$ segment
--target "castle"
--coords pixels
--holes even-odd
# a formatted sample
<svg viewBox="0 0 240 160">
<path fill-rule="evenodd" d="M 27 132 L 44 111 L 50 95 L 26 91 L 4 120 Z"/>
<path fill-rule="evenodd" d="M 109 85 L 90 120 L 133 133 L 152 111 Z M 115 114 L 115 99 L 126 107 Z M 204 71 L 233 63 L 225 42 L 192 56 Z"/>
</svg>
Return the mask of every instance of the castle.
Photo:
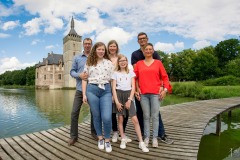
<svg viewBox="0 0 240 160">
<path fill-rule="evenodd" d="M 46 89 L 53 89 L 68 88 L 72 88 L 76 87 L 76 83 L 75 79 L 71 77 L 70 72 L 72 65 L 72 60 L 74 56 L 81 53 L 82 47 L 82 36 L 78 35 L 75 30 L 74 27 L 74 21 L 72 17 L 71 24 L 71 29 L 69 33 L 63 39 L 63 55 L 61 54 L 48 53 L 48 54 L 47 58 L 43 58 L 43 61 L 36 64 L 35 77 L 35 88 Z"/>
</svg>

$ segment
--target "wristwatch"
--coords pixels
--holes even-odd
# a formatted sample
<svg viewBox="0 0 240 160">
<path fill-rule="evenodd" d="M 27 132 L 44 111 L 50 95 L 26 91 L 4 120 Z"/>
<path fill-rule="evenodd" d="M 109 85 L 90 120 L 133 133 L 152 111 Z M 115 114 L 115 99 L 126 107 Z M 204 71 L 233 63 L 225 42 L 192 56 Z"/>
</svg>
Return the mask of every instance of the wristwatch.
<svg viewBox="0 0 240 160">
<path fill-rule="evenodd" d="M 164 88 L 164 91 L 168 92 L 168 89 L 166 88 Z"/>
</svg>

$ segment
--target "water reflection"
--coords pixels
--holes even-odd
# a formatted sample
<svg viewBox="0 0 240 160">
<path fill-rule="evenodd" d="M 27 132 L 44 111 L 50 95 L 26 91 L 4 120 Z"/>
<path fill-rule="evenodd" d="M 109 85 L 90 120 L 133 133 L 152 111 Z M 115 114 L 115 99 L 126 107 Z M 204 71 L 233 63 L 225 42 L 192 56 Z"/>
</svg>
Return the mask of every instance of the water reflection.
<svg viewBox="0 0 240 160">
<path fill-rule="evenodd" d="M 0 138 L 2 138 L 34 132 L 62 126 L 70 124 L 70 117 L 73 101 L 75 90 L 32 90 L 10 89 L 0 89 L 0 100 L 1 104 L 0 111 Z M 81 122 L 88 118 L 89 110 L 89 106 L 83 106 L 81 112 L 79 122 Z"/>
<path fill-rule="evenodd" d="M 207 126 L 204 132 L 204 136 L 202 137 L 199 149 L 198 158 L 200 160 L 221 160 L 225 158 L 229 160 L 237 158 L 240 159 L 239 149 L 240 143 L 240 119 L 239 115 L 240 113 L 240 109 L 236 109 L 232 111 L 232 117 L 229 118 L 225 112 L 222 116 L 221 128 L 221 132 L 220 136 L 216 136 L 215 134 L 216 128 L 216 118 L 213 118 Z M 232 152 L 232 157 L 231 155 Z"/>
</svg>

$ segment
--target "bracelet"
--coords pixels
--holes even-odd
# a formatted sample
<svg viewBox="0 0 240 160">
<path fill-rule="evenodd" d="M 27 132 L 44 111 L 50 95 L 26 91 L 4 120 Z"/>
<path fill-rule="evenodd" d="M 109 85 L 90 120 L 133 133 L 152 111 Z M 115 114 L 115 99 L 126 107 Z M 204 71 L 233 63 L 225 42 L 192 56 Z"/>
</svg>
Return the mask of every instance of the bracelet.
<svg viewBox="0 0 240 160">
<path fill-rule="evenodd" d="M 134 101 L 132 99 L 128 98 L 128 100 Z"/>
</svg>

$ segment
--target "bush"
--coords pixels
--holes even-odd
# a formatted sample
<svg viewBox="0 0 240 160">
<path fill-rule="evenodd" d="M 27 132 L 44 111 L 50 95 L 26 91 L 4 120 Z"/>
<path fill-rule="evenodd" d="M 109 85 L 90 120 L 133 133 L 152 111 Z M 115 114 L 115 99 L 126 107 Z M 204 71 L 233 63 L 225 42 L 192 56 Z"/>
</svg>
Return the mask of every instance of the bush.
<svg viewBox="0 0 240 160">
<path fill-rule="evenodd" d="M 204 87 L 200 93 L 196 98 L 203 100 L 210 99 L 226 98 L 231 97 L 236 97 L 240 96 L 240 86 L 207 86 L 205 87 Z"/>
<path fill-rule="evenodd" d="M 218 78 L 213 79 L 209 79 L 205 81 L 202 81 L 203 85 L 206 86 L 219 86 L 234 85 L 240 85 L 240 78 L 238 77 L 234 77 L 236 76 L 228 75 L 230 76 L 226 76 Z"/>
<path fill-rule="evenodd" d="M 194 98 L 198 96 L 201 91 L 203 87 L 204 86 L 200 83 L 192 82 L 174 82 L 176 83 L 172 83 L 173 87 L 173 94 L 180 95 L 178 96 L 190 97 L 194 97 Z"/>
</svg>

